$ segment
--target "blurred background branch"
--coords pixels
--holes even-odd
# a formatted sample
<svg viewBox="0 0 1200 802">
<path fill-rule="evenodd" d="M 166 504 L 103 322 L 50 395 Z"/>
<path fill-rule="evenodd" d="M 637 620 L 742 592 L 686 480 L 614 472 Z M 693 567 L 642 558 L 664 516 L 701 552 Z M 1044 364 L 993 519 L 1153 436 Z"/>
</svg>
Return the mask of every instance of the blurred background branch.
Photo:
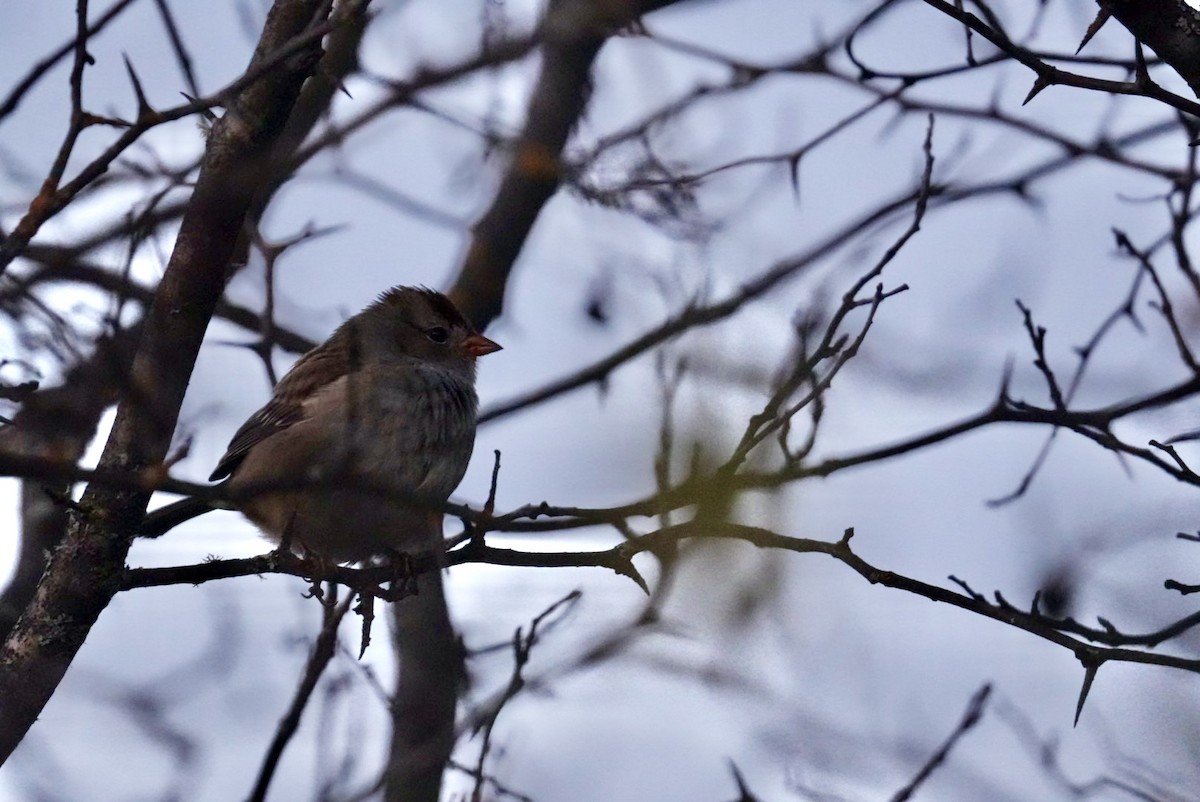
<svg viewBox="0 0 1200 802">
<path fill-rule="evenodd" d="M 0 776 L 0 800 L 18 776 L 64 776 L 60 788 L 26 785 L 46 798 L 81 798 L 48 755 L 109 754 L 55 716 L 84 714 L 89 659 L 121 678 L 112 700 L 157 747 L 198 799 L 255 793 L 328 799 L 897 798 L 1188 798 L 1198 776 L 1187 738 L 1199 717 L 1185 690 L 1200 663 L 1189 561 L 1200 474 L 1193 467 L 1200 277 L 1190 254 L 1196 209 L 1196 11 L 1181 0 L 1096 3 L 1101 15 L 1065 2 L 867 0 L 821 5 L 552 0 L 546 3 L 275 3 L 298 16 L 245 71 L 238 64 L 264 30 L 265 6 L 117 0 L 0 39 L 19 64 L 0 93 L 0 473 L 22 480 L 13 577 L 0 599 L 0 630 L 10 634 L 0 677 L 10 749 L 53 691 L 54 700 Z M 208 511 L 223 492 L 202 483 L 231 422 L 258 406 L 286 365 L 381 290 L 396 283 L 442 286 L 506 351 L 482 368 L 479 454 L 447 515 L 458 520 L 443 565 L 419 560 L 422 593 L 390 604 L 391 649 L 337 649 L 340 616 L 299 595 L 336 582 L 360 644 L 396 570 L 330 566 L 264 550 L 244 525 Z M 187 651 L 195 598 L 245 599 L 241 620 L 256 634 L 210 651 L 229 662 L 195 693 L 137 693 L 144 655 Z M 263 132 L 214 196 L 210 166 L 234 118 Z M 1088 702 L 1061 755 L 1050 747 L 1085 693 Z M 141 514 L 152 490 L 184 504 Z M 213 772 L 196 771 L 201 750 L 224 754 Z M 227 748 L 204 735 L 249 732 Z M 503 447 L 506 467 L 493 476 L 489 454 Z M 827 554 L 832 560 L 788 560 L 783 552 Z M 127 796 L 154 795 L 150 773 Z"/>
</svg>

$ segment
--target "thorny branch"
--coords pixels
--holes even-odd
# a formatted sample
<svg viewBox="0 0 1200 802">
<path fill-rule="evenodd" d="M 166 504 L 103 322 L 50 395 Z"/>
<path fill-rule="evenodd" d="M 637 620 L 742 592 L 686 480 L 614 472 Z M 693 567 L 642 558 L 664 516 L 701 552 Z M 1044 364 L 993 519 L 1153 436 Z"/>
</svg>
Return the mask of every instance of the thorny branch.
<svg viewBox="0 0 1200 802">
<path fill-rule="evenodd" d="M 475 781 L 470 802 L 482 802 L 488 777 L 485 768 L 492 745 L 492 739 L 496 722 L 505 705 L 517 696 L 525 686 L 525 678 L 523 672 L 531 657 L 533 649 L 539 642 L 543 625 L 551 624 L 567 615 L 582 595 L 578 590 L 571 592 L 548 607 L 531 621 L 527 631 L 520 627 L 514 632 L 512 641 L 513 665 L 510 678 L 506 686 L 475 726 L 475 734 L 482 736 L 475 767 L 470 772 Z"/>
<path fill-rule="evenodd" d="M 904 577 L 867 563 L 850 549 L 850 530 L 838 541 L 811 540 L 725 522 L 673 523 L 711 494 L 775 488 L 902 456 L 986 427 L 1010 424 L 1050 428 L 1048 440 L 1017 494 L 1028 486 L 1058 432 L 1077 434 L 1128 461 L 1139 461 L 1191 486 L 1200 480 L 1171 441 L 1136 444 L 1117 436 L 1115 423 L 1200 394 L 1200 374 L 1188 330 L 1162 262 L 1171 256 L 1195 293 L 1200 286 L 1185 245 L 1194 207 L 1195 154 L 1181 167 L 1153 161 L 1143 144 L 1196 138 L 1197 103 L 1163 89 L 1151 76 L 1164 62 L 1147 61 L 1139 44 L 1132 58 L 1079 57 L 1033 49 L 1013 39 L 989 4 L 925 0 L 928 6 L 960 24 L 966 43 L 964 62 L 916 73 L 869 65 L 854 38 L 893 4 L 885 3 L 801 56 L 774 64 L 754 64 L 636 26 L 628 34 L 728 68 L 727 80 L 697 85 L 625 127 L 589 142 L 580 134 L 565 144 L 574 122 L 567 118 L 553 136 L 562 153 L 536 152 L 519 161 L 547 199 L 560 184 L 578 197 L 635 214 L 638 192 L 672 200 L 716 178 L 775 164 L 785 169 L 799 199 L 800 162 L 882 110 L 976 123 L 1049 147 L 1053 155 L 980 179 L 933 180 L 930 139 L 920 188 L 885 201 L 790 259 L 782 260 L 715 302 L 697 300 L 603 359 L 485 411 L 482 421 L 494 420 L 606 379 L 615 369 L 698 327 L 719 323 L 873 231 L 893 222 L 913 204 L 914 220 L 888 253 L 846 293 L 823 332 L 801 331 L 797 357 L 720 469 L 676 479 L 661 469 L 654 494 L 604 509 L 531 504 L 500 514 L 455 503 L 445 507 L 480 535 L 463 539 L 448 553 L 449 564 L 482 563 L 515 566 L 588 566 L 606 568 L 645 584 L 633 560 L 639 553 L 660 556 L 682 541 L 697 538 L 740 540 L 765 548 L 830 555 L 869 581 L 944 603 L 1017 627 L 1071 650 L 1084 666 L 1088 683 L 1105 661 L 1143 662 L 1197 672 L 1197 661 L 1147 651 L 1196 627 L 1200 612 L 1144 634 L 1123 632 L 1102 618 L 1098 628 L 1043 613 L 1036 595 L 1028 610 L 1015 608 L 998 593 L 990 600 L 951 576 L 956 591 Z M 1010 397 L 1007 379 L 990 406 L 962 420 L 857 452 L 812 459 L 819 412 L 799 450 L 789 449 L 788 432 L 800 410 L 819 410 L 833 378 L 857 352 L 883 302 L 905 288 L 865 290 L 930 211 L 985 197 L 1009 197 L 1034 204 L 1033 187 L 1087 160 L 1168 184 L 1169 228 L 1161 238 L 1142 248 L 1118 230 L 1119 248 L 1139 263 L 1128 296 L 1078 351 L 1075 373 L 1060 379 L 1046 350 L 1047 332 L 1022 305 L 1025 327 L 1050 398 L 1046 407 Z M 87 114 L 81 99 L 88 41 L 130 4 L 123 0 L 89 24 L 86 2 L 80 3 L 75 39 L 30 70 L 0 105 L 1 123 L 52 65 L 71 56 L 71 123 L 42 186 L 14 232 L 0 245 L 0 266 L 22 255 L 24 272 L 10 271 L 0 289 L 0 304 L 24 302 L 46 283 L 67 281 L 93 286 L 149 306 L 154 290 L 81 258 L 105 244 L 138 237 L 176 219 L 184 206 L 161 192 L 144 212 L 64 247 L 31 242 L 39 227 L 88 191 L 146 179 L 148 170 L 121 172 L 116 158 L 152 127 L 224 104 L 232 93 L 262 76 L 250 72 L 217 92 L 160 113 L 149 107 L 132 66 L 129 73 L 140 111 L 133 122 Z M 797 81 L 815 76 L 857 94 L 858 103 L 796 147 L 678 168 L 652 153 L 652 136 L 696 109 L 770 78 Z M 1179 119 L 1099 129 L 1091 139 L 1055 130 L 991 102 L 939 103 L 912 89 L 969 72 L 992 69 L 1016 61 L 1036 74 L 1029 98 L 1054 85 L 1146 98 L 1180 111 Z M 1137 311 L 1143 285 L 1157 293 L 1154 309 L 1168 325 L 1185 378 L 1108 405 L 1076 408 L 1075 395 L 1097 347 L 1122 319 L 1141 327 Z M 372 78 L 383 94 L 344 118 L 329 121 L 287 163 L 290 171 L 337 147 L 394 109 L 407 108 L 437 117 L 437 107 L 422 91 L 525 56 L 548 43 L 544 29 L 492 42 L 486 51 L 447 67 L 419 69 L 405 78 Z M 127 568 L 120 579 L 124 589 L 264 573 L 287 573 L 313 582 L 328 580 L 370 595 L 398 578 L 387 568 L 350 569 L 312 564 L 285 552 L 259 557 L 161 569 Z M 80 481 L 142 493 L 164 489 L 202 502 L 230 500 L 223 489 L 173 480 L 166 462 L 137 471 L 78 468 L 73 459 L 0 453 L 0 473 L 62 483 Z M 603 525 L 621 532 L 620 544 L 595 551 L 526 552 L 490 546 L 486 532 L 545 532 Z M 271 284 L 263 314 L 224 302 L 218 313 L 263 338 L 257 349 L 304 350 L 312 344 L 274 321 Z M 80 131 L 95 125 L 128 126 L 107 151 L 65 183 L 66 166 Z M 460 220 L 339 168 L 335 172 L 363 191 L 438 225 L 459 229 Z M 195 91 L 188 55 L 164 0 L 156 0 L 181 70 Z M 775 437 L 785 458 L 777 469 L 744 467 L 751 451 Z M 603 159 L 643 148 L 638 167 L 612 175 Z M 498 309 L 515 251 L 506 254 L 500 287 L 480 304 L 486 318 Z M 974 720 L 970 715 L 925 768 L 932 770 Z M 1094 69 L 1123 70 L 1128 80 L 1112 81 L 1084 74 Z M 482 789 L 490 728 L 476 769 L 469 771 Z M 640 534 L 630 521 L 657 516 L 656 530 Z M 491 142 L 521 154 L 532 138 Z M 172 190 L 186 185 L 194 165 L 171 177 Z M 332 30 L 330 22 L 302 34 L 308 43 Z M 852 312 L 863 318 L 856 334 L 842 330 Z M 520 677 L 522 633 L 517 633 L 515 683 Z M 421 557 L 415 570 L 436 570 L 436 559 Z M 1197 586 L 1170 580 L 1167 587 L 1191 593 Z M 143 525 L 149 535 L 162 520 L 151 514 Z M 278 60 L 305 43 L 292 41 L 279 51 Z M 496 134 L 480 124 L 481 141 Z M 853 68 L 835 57 L 844 48 Z M 537 626 L 529 629 L 526 658 Z"/>
<path fill-rule="evenodd" d="M 1132 95 L 1145 97 L 1168 105 L 1194 116 L 1200 116 L 1200 103 L 1168 91 L 1152 80 L 1146 71 L 1144 62 L 1135 62 L 1135 79 L 1131 81 L 1115 81 L 1076 73 L 1053 66 L 1037 54 L 1011 40 L 1006 32 L 998 25 L 998 21 L 984 2 L 976 2 L 989 18 L 988 22 L 944 0 L 923 0 L 926 4 L 959 22 L 988 41 L 1010 58 L 1031 69 L 1036 75 L 1036 80 L 1026 99 L 1026 104 L 1046 88 L 1057 85 L 1074 87 L 1114 95 Z"/>
<path fill-rule="evenodd" d="M 1200 659 L 1179 657 L 1130 648 L 1126 645 L 1152 645 L 1200 625 L 1200 615 L 1194 615 L 1152 634 L 1124 634 L 1110 625 L 1091 629 L 1069 618 L 1056 619 L 1039 612 L 1036 603 L 1028 610 L 1018 609 L 998 594 L 993 602 L 958 580 L 961 593 L 880 568 L 863 559 L 851 549 L 852 528 L 835 542 L 779 534 L 770 530 L 727 522 L 689 522 L 639 535 L 610 548 L 595 551 L 533 552 L 503 549 L 471 541 L 445 555 L 449 566 L 473 563 L 518 567 L 599 567 L 630 576 L 637 576 L 632 560 L 636 555 L 656 552 L 687 539 L 698 537 L 746 542 L 757 547 L 787 552 L 824 554 L 843 563 L 871 583 L 903 591 L 953 606 L 1025 631 L 1070 650 L 1082 663 L 1098 665 L 1110 661 L 1156 665 L 1200 673 Z M 172 584 L 195 584 L 229 577 L 284 573 L 309 579 L 336 582 L 356 590 L 374 587 L 395 577 L 390 568 L 357 569 L 319 566 L 292 555 L 275 552 L 261 557 L 233 560 L 216 560 L 202 565 L 127 569 L 122 584 L 124 589 Z M 437 570 L 439 563 L 432 556 L 414 561 L 414 571 Z"/>
<path fill-rule="evenodd" d="M 0 243 L 0 272 L 20 255 L 38 231 L 48 220 L 67 207 L 71 201 L 105 173 L 111 164 L 147 131 L 154 127 L 229 103 L 239 92 L 277 70 L 284 62 L 311 47 L 332 30 L 336 20 L 317 22 L 262 59 L 238 78 L 214 93 L 162 111 L 156 111 L 142 104 L 137 120 L 121 123 L 125 130 L 103 153 L 78 171 L 74 178 L 62 184 L 61 180 L 78 135 L 84 128 L 101 121 L 82 111 L 81 93 L 83 66 L 86 61 L 86 25 L 81 19 L 81 29 L 77 39 L 76 67 L 72 74 L 73 115 L 71 125 L 60 149 L 59 156 L 28 210 L 15 227 Z M 81 3 L 81 18 L 86 11 L 86 3 Z M 131 76 L 137 90 L 136 78 Z"/>
</svg>

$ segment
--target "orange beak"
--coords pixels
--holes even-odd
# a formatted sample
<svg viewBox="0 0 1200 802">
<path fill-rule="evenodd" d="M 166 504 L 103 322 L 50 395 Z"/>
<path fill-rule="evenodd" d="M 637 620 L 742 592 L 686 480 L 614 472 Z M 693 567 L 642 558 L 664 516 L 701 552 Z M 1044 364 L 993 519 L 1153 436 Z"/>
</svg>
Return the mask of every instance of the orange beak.
<svg viewBox="0 0 1200 802">
<path fill-rule="evenodd" d="M 465 339 L 464 344 L 465 349 L 471 357 L 478 357 L 486 355 L 502 349 L 500 345 L 479 333 L 473 333 Z"/>
</svg>

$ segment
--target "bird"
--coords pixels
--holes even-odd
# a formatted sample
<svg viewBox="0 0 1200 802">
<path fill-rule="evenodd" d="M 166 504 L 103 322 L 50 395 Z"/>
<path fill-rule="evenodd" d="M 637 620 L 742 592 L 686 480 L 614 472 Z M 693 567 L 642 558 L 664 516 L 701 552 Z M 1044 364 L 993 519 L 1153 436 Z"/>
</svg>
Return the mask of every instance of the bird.
<svg viewBox="0 0 1200 802">
<path fill-rule="evenodd" d="M 444 294 L 424 287 L 395 286 L 361 311 L 345 321 L 325 342 L 303 355 L 275 386 L 271 399 L 237 430 L 209 480 L 228 479 L 227 489 L 233 504 L 273 542 L 287 545 L 296 553 L 338 563 L 356 562 L 435 548 L 441 537 L 441 506 L 461 481 L 473 450 L 478 402 L 475 387 L 476 359 L 501 349 L 500 345 L 479 333 Z"/>
</svg>

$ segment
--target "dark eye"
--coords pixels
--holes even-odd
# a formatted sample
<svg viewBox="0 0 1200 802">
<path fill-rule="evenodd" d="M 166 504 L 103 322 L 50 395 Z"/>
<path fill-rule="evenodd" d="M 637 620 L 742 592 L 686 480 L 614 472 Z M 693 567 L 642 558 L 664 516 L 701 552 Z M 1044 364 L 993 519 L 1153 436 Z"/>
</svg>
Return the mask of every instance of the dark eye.
<svg viewBox="0 0 1200 802">
<path fill-rule="evenodd" d="M 426 335 L 433 343 L 442 344 L 448 341 L 449 335 L 447 328 L 436 326 L 425 330 Z"/>
</svg>

